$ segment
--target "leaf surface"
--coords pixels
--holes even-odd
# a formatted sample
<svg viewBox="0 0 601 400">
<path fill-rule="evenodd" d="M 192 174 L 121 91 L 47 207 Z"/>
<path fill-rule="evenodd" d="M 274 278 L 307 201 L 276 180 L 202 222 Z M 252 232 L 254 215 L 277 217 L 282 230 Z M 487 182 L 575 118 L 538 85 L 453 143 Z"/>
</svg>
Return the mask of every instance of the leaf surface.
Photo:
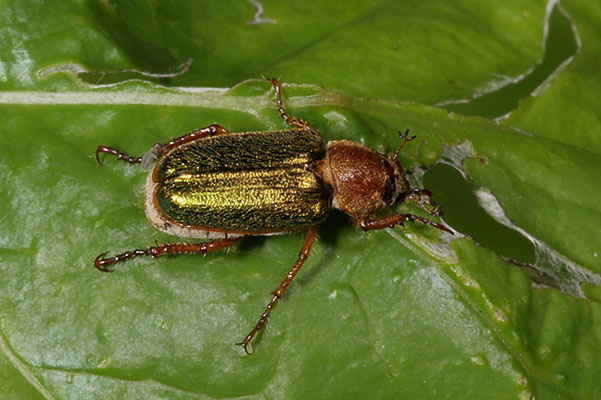
<svg viewBox="0 0 601 400">
<path fill-rule="evenodd" d="M 494 90 L 534 67 L 544 56 L 544 35 L 553 3 L 512 1 L 492 8 L 476 2 L 404 2 L 308 4 L 262 1 L 264 23 L 253 25 L 254 4 L 180 1 L 9 3 L 0 6 L 0 167 L 4 211 L 0 213 L 0 390 L 1 398 L 295 398 L 599 398 L 600 278 L 598 233 L 601 166 L 597 101 L 601 72 L 594 68 L 600 49 L 601 10 L 594 4 L 564 1 L 560 13 L 573 24 L 578 50 L 533 93 L 512 100 L 520 105 L 500 122 L 448 112 L 439 106 Z M 254 344 L 255 354 L 249 358 L 235 344 L 254 326 L 272 290 L 292 266 L 302 242 L 302 234 L 247 239 L 230 251 L 203 256 L 185 255 L 156 259 L 142 258 L 122 263 L 112 275 L 95 271 L 91 261 L 105 250 L 113 254 L 175 239 L 154 231 L 144 216 L 142 192 L 147 173 L 106 156 L 101 168 L 93 156 L 99 143 L 141 156 L 152 144 L 216 122 L 231 131 L 282 129 L 269 83 L 255 79 L 261 75 L 282 77 L 289 114 L 308 120 L 328 139 L 350 139 L 388 153 L 399 147 L 397 131 L 408 127 L 418 137 L 401 151 L 402 166 L 413 171 L 412 182 L 434 189 L 434 200 L 446 207 L 445 220 L 458 231 L 452 236 L 417 225 L 363 233 L 334 211 L 321 228 L 311 256 Z M 451 172 L 434 173 L 441 165 L 452 165 L 463 183 L 444 189 Z M 465 184 L 466 199 L 452 207 L 453 193 Z M 396 211 L 422 212 L 402 204 Z"/>
</svg>

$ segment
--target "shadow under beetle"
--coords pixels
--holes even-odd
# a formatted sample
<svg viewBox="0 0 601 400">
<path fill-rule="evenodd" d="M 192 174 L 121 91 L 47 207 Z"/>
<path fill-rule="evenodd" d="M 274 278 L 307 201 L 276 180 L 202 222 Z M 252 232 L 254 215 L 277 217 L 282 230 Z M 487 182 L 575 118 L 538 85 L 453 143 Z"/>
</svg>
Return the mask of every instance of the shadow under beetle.
<svg viewBox="0 0 601 400">
<path fill-rule="evenodd" d="M 395 214 L 373 219 L 368 218 L 377 210 L 404 201 L 414 202 L 435 218 L 441 215 L 439 208 L 428 207 L 431 194 L 428 190 L 412 188 L 397 157 L 404 145 L 415 138 L 399 132 L 401 144 L 394 154 L 383 155 L 361 144 L 345 140 L 329 141 L 325 147 L 321 135 L 305 121 L 287 115 L 283 107 L 280 84 L 276 79 L 268 79 L 274 87 L 279 114 L 291 128 L 279 131 L 233 133 L 216 124 L 194 131 L 163 144 L 157 142 L 143 157 L 135 158 L 100 144 L 95 155 L 100 164 L 99 153 L 108 153 L 130 163 L 140 163 L 143 169 L 158 160 L 146 179 L 144 199 L 146 217 L 156 229 L 175 236 L 210 240 L 200 243 L 168 243 L 130 251 L 108 258 L 102 253 L 94 261 L 95 268 L 109 273 L 108 265 L 141 255 L 156 257 L 174 253 L 208 253 L 234 245 L 246 235 L 274 235 L 306 230 L 304 242 L 296 262 L 272 296 L 257 324 L 239 344 L 249 355 L 252 351 L 251 340 L 263 327 L 276 302 L 281 298 L 307 258 L 315 238 L 318 225 L 325 219 L 329 209 L 338 209 L 347 214 L 356 226 L 366 231 L 391 227 L 410 221 L 430 225 L 447 232 L 452 232 L 443 225 L 413 214 Z"/>
</svg>

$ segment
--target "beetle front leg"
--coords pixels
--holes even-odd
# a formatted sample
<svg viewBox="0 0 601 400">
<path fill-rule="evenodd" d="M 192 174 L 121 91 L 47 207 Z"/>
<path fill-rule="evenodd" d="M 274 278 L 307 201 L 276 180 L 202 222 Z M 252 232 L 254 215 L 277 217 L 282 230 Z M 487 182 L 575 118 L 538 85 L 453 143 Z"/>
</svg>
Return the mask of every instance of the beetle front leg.
<svg viewBox="0 0 601 400">
<path fill-rule="evenodd" d="M 103 145 L 99 145 L 96 151 L 96 158 L 98 163 L 102 165 L 99 156 L 100 153 L 106 153 L 114 155 L 120 160 L 123 160 L 131 164 L 140 163 L 143 170 L 146 169 L 152 161 L 156 159 L 161 155 L 165 154 L 170 150 L 185 143 L 201 139 L 208 136 L 213 136 L 230 133 L 226 129 L 217 124 L 213 124 L 209 126 L 192 131 L 187 134 L 171 140 L 167 143 L 155 143 L 147 153 L 145 153 L 143 157 L 133 157 L 109 147 Z"/>
<path fill-rule="evenodd" d="M 417 204 L 421 208 L 429 214 L 435 217 L 439 217 L 443 215 L 443 212 L 441 211 L 442 207 L 438 206 L 434 206 L 430 203 L 430 199 L 432 195 L 430 191 L 426 189 L 413 189 L 413 193 L 409 194 L 405 199 L 405 202 L 412 202 Z M 425 203 L 422 199 L 422 195 L 426 196 L 428 200 Z M 432 208 L 427 207 L 432 205 Z"/>
<path fill-rule="evenodd" d="M 126 252 L 110 258 L 103 258 L 107 253 L 103 253 L 96 257 L 94 261 L 94 266 L 99 270 L 105 272 L 113 272 L 113 269 L 106 268 L 106 266 L 133 258 L 142 255 L 149 256 L 156 258 L 166 254 L 193 253 L 199 253 L 204 254 L 232 246 L 243 238 L 238 236 L 237 238 L 216 240 L 208 242 L 196 243 L 177 243 L 163 244 L 159 243 L 155 246 L 150 246 L 146 249 L 138 249 Z"/>
<path fill-rule="evenodd" d="M 435 227 L 443 231 L 453 234 L 452 231 L 443 225 L 413 214 L 395 214 L 375 219 L 370 219 L 366 218 L 361 220 L 353 220 L 354 223 L 364 231 L 395 227 L 395 225 L 403 225 L 406 220 L 413 222 L 417 222 Z"/>
<path fill-rule="evenodd" d="M 247 354 L 252 354 L 252 347 L 250 346 L 250 342 L 255 335 L 262 329 L 265 324 L 270 313 L 278 300 L 280 300 L 286 290 L 308 257 L 317 232 L 317 226 L 312 226 L 306 233 L 304 242 L 296 262 L 292 268 L 276 290 L 272 292 L 273 297 L 266 307 L 257 324 L 244 339 L 244 340 L 235 344 L 241 345 Z"/>
</svg>

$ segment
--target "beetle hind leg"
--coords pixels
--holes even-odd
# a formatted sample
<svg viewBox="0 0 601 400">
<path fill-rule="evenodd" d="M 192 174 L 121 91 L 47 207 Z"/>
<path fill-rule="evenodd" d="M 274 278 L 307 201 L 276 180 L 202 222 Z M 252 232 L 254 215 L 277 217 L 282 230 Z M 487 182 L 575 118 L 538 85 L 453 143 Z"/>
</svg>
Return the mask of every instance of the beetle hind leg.
<svg viewBox="0 0 601 400">
<path fill-rule="evenodd" d="M 235 344 L 241 345 L 246 353 L 250 355 L 252 352 L 252 347 L 249 345 L 252 339 L 264 326 L 270 313 L 273 309 L 278 299 L 279 301 L 306 260 L 312 247 L 317 231 L 317 226 L 313 226 L 307 230 L 305 237 L 304 242 L 296 262 L 292 268 L 276 290 L 272 292 L 273 297 L 266 307 L 258 322 L 248 335 L 240 342 Z"/>
<path fill-rule="evenodd" d="M 150 246 L 146 249 L 138 249 L 126 252 L 109 258 L 105 258 L 106 252 L 98 255 L 94 261 L 94 266 L 99 270 L 105 272 L 113 272 L 114 270 L 106 267 L 141 255 L 149 256 L 156 258 L 168 254 L 195 253 L 204 254 L 232 246 L 242 239 L 242 237 L 229 239 L 221 239 L 208 242 L 196 243 L 171 243 L 167 244 L 157 243 L 156 246 Z"/>
<path fill-rule="evenodd" d="M 106 153 L 114 155 L 120 160 L 122 160 L 132 164 L 140 163 L 142 169 L 146 169 L 152 161 L 158 159 L 161 155 L 165 154 L 172 149 L 186 143 L 201 139 L 210 136 L 215 136 L 229 133 L 226 129 L 217 124 L 212 124 L 212 125 L 202 128 L 194 130 L 182 136 L 172 139 L 166 143 L 155 143 L 147 153 L 145 153 L 143 157 L 133 157 L 109 147 L 103 145 L 99 145 L 96 151 L 96 159 L 101 166 L 102 164 L 98 154 L 102 153 Z"/>
</svg>

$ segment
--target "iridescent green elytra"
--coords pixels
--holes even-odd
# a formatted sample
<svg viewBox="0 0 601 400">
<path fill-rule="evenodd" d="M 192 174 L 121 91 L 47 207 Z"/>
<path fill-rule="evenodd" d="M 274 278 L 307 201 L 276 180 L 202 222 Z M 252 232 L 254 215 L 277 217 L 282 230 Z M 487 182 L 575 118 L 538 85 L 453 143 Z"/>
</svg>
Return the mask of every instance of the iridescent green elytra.
<svg viewBox="0 0 601 400">
<path fill-rule="evenodd" d="M 298 230 L 317 224 L 325 218 L 329 206 L 323 184 L 311 170 L 313 163 L 324 158 L 325 152 L 321 135 L 312 129 L 291 129 L 282 131 L 233 133 L 205 138 L 176 147 L 158 161 L 153 178 L 155 182 L 155 204 L 165 219 L 176 224 L 241 233 L 262 233 Z"/>
</svg>

